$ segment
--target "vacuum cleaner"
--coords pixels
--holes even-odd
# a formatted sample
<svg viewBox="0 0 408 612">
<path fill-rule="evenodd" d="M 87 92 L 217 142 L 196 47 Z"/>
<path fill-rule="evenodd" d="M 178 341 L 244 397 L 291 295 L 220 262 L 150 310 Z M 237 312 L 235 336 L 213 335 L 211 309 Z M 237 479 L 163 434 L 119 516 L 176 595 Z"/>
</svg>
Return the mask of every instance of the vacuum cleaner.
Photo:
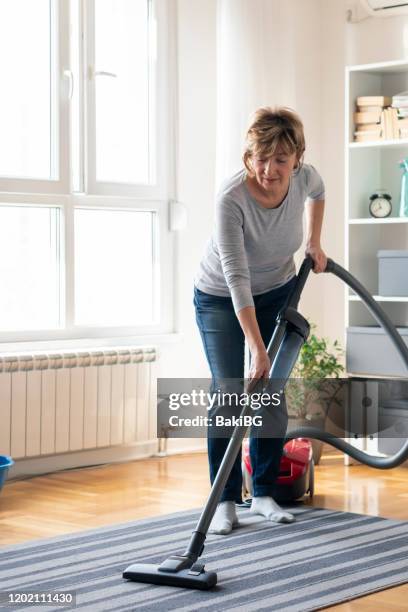
<svg viewBox="0 0 408 612">
<path fill-rule="evenodd" d="M 314 470 L 313 451 L 311 441 L 306 438 L 298 438 L 287 441 L 284 446 L 280 463 L 279 473 L 273 488 L 272 496 L 275 501 L 280 502 L 287 502 L 297 500 L 301 498 L 307 493 L 312 499 L 314 492 Z M 253 471 L 250 459 L 249 444 L 249 440 L 245 438 L 242 449 L 243 498 L 245 493 L 252 497 L 253 491 L 252 475 Z M 245 507 L 250 507 L 251 503 L 247 498 L 241 505 Z"/>
<path fill-rule="evenodd" d="M 215 586 L 217 582 L 217 574 L 213 571 L 206 571 L 204 564 L 199 561 L 204 549 L 204 544 L 208 530 L 230 473 L 248 428 L 244 425 L 237 425 L 233 432 L 207 501 L 184 553 L 171 555 L 159 565 L 137 563 L 125 568 L 122 578 L 137 582 L 206 590 Z M 271 364 L 269 380 L 287 381 L 297 360 L 301 348 L 308 337 L 310 329 L 307 321 L 297 310 L 299 299 L 309 274 L 314 264 L 311 258 L 307 257 L 301 265 L 295 285 L 284 307 L 278 316 L 275 329 L 267 349 Z M 326 442 L 360 462 L 375 468 L 386 469 L 396 467 L 408 458 L 408 440 L 395 455 L 388 457 L 374 457 L 327 432 L 309 426 L 291 430 L 288 439 L 309 438 Z M 408 370 L 408 348 L 387 315 L 357 279 L 332 260 L 328 259 L 325 272 L 333 273 L 350 287 L 361 299 L 376 320 L 382 327 L 393 343 Z M 241 417 L 249 415 L 252 409 L 249 402 L 242 408 Z M 251 392 L 256 391 L 260 381 Z M 243 417 L 240 422 L 246 422 Z"/>
</svg>

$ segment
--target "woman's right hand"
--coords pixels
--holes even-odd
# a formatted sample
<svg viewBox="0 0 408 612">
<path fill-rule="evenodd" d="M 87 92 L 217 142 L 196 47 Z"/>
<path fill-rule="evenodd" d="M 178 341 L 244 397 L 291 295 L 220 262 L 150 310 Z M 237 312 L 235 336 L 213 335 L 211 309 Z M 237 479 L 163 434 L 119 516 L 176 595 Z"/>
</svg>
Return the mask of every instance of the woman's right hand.
<svg viewBox="0 0 408 612">
<path fill-rule="evenodd" d="M 269 372 L 271 367 L 271 363 L 265 347 L 251 351 L 251 364 L 249 373 L 249 377 L 248 392 L 252 391 L 260 379 L 268 380 L 269 376 Z"/>
</svg>

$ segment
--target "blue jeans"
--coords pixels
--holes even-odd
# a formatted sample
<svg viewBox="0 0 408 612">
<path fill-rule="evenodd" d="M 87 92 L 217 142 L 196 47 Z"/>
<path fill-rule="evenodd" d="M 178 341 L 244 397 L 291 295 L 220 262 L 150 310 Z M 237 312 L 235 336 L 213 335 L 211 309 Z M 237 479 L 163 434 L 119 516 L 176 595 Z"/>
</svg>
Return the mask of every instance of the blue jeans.
<svg viewBox="0 0 408 612">
<path fill-rule="evenodd" d="M 244 379 L 245 338 L 234 310 L 231 298 L 212 295 L 203 292 L 194 287 L 194 302 L 197 322 L 213 381 L 213 391 L 218 379 Z M 250 455 L 253 474 L 253 496 L 272 496 L 274 484 L 278 475 L 284 441 L 283 437 L 264 438 L 250 435 Z M 283 286 L 263 294 L 254 296 L 256 316 L 264 344 L 267 346 L 274 330 L 276 318 L 295 283 L 295 276 Z M 242 491 L 241 452 L 239 452 L 224 490 L 220 501 L 231 500 L 241 502 Z M 211 485 L 214 480 L 226 450 L 229 439 L 208 436 L 208 451 Z M 239 415 L 240 408 L 236 407 Z"/>
</svg>

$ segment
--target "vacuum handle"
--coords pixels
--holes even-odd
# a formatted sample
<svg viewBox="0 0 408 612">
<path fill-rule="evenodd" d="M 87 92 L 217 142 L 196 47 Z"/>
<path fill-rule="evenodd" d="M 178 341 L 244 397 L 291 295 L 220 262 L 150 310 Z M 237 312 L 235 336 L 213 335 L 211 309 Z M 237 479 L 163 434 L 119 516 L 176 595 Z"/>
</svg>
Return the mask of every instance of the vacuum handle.
<svg viewBox="0 0 408 612">
<path fill-rule="evenodd" d="M 305 284 L 307 280 L 309 273 L 313 269 L 314 263 L 313 259 L 308 255 L 303 261 L 298 273 L 296 283 L 289 297 L 286 305 L 290 307 L 297 308 L 298 303 Z"/>
<path fill-rule="evenodd" d="M 337 265 L 332 259 L 328 258 L 327 259 L 327 263 L 324 272 L 329 273 L 329 272 L 334 273 L 335 269 Z"/>
</svg>

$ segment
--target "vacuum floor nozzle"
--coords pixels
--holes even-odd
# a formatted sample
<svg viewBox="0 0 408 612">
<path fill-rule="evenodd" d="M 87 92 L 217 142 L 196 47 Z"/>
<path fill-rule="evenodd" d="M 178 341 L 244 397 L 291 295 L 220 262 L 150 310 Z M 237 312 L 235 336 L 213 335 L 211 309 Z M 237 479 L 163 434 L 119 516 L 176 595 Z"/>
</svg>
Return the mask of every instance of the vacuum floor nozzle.
<svg viewBox="0 0 408 612">
<path fill-rule="evenodd" d="M 184 569 L 177 572 L 171 572 L 159 570 L 159 566 L 151 564 L 141 564 L 137 563 L 126 568 L 123 573 L 123 578 L 137 582 L 171 586 L 175 586 L 181 588 L 190 588 L 203 590 L 207 590 L 215 586 L 217 582 L 217 574 L 214 572 L 205 572 L 207 571 L 194 572 L 192 568 Z"/>
</svg>

